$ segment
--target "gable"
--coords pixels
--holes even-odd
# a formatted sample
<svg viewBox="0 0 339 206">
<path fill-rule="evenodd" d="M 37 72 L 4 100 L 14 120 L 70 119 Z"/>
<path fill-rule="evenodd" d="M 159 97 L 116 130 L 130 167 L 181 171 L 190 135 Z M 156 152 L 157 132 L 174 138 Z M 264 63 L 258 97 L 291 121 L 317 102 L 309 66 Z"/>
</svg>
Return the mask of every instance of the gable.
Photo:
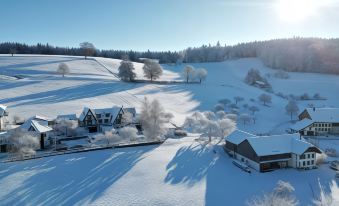
<svg viewBox="0 0 339 206">
<path fill-rule="evenodd" d="M 246 139 L 237 146 L 237 153 L 247 158 L 256 162 L 259 162 L 259 159 L 257 154 L 247 139 Z"/>
<path fill-rule="evenodd" d="M 306 108 L 302 113 L 300 113 L 298 117 L 300 121 L 301 120 L 306 119 L 306 118 L 311 120 L 311 117 Z"/>
</svg>

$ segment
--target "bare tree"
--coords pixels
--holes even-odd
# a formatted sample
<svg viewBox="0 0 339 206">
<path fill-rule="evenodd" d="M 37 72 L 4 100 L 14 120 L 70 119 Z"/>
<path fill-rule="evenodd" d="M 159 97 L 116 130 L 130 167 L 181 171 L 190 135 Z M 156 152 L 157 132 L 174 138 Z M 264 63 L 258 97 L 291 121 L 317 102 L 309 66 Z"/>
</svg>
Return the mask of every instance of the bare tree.
<svg viewBox="0 0 339 206">
<path fill-rule="evenodd" d="M 16 48 L 11 48 L 9 51 L 12 57 L 14 56 L 14 53 L 15 55 L 17 51 Z"/>
<path fill-rule="evenodd" d="M 237 97 L 234 97 L 235 103 L 236 105 L 240 102 L 244 100 L 244 98 L 239 96 L 235 96 Z"/>
<path fill-rule="evenodd" d="M 95 47 L 92 43 L 88 42 L 82 42 L 81 44 L 80 42 L 80 47 L 82 50 L 85 57 L 86 60 L 87 58 L 87 56 L 92 56 L 95 52 Z"/>
<path fill-rule="evenodd" d="M 136 75 L 134 71 L 135 70 L 134 66 L 132 62 L 128 60 L 122 60 L 118 69 L 118 76 L 124 81 L 133 81 L 136 77 Z"/>
<path fill-rule="evenodd" d="M 146 137 L 150 139 L 155 139 L 159 138 L 166 133 L 167 129 L 165 124 L 169 122 L 173 115 L 169 113 L 166 113 L 164 109 L 161 105 L 156 99 L 151 102 L 150 103 L 146 97 L 143 103 L 142 102 L 142 107 L 140 115 L 140 120 L 143 130 L 143 132 Z"/>
<path fill-rule="evenodd" d="M 246 113 L 244 113 L 239 116 L 239 120 L 243 122 L 244 126 L 247 122 L 248 124 L 251 120 L 252 119 L 250 115 Z"/>
<path fill-rule="evenodd" d="M 62 77 L 65 77 L 65 75 L 70 73 L 70 70 L 67 64 L 65 63 L 60 63 L 58 66 L 57 73 L 62 75 Z"/>
<path fill-rule="evenodd" d="M 186 66 L 185 66 L 182 72 L 182 75 L 185 80 L 186 78 L 186 83 L 188 83 L 190 79 L 192 81 L 195 77 L 195 70 L 193 66 L 189 65 L 188 65 Z"/>
<path fill-rule="evenodd" d="M 270 95 L 266 94 L 262 94 L 258 97 L 259 101 L 261 101 L 266 107 L 267 105 L 267 104 L 272 102 L 272 97 Z"/>
<path fill-rule="evenodd" d="M 294 115 L 298 114 L 299 110 L 299 108 L 296 102 L 297 101 L 291 100 L 290 100 L 286 106 L 285 109 L 287 114 L 289 114 L 291 118 L 291 120 L 293 119 L 293 115 Z"/>
<path fill-rule="evenodd" d="M 254 115 L 256 111 L 257 113 L 259 110 L 259 108 L 255 106 L 251 106 L 250 108 L 249 106 L 249 110 L 253 113 L 251 114 Z"/>
<path fill-rule="evenodd" d="M 154 61 L 155 60 L 146 59 L 144 63 L 143 69 L 145 77 L 151 80 L 151 82 L 155 79 L 159 78 L 162 75 L 163 71 L 163 70 L 161 66 L 158 62 Z"/>
<path fill-rule="evenodd" d="M 208 72 L 207 74 L 207 71 L 203 68 L 198 68 L 196 71 L 196 78 L 198 78 L 201 85 L 202 81 L 206 80 Z"/>
</svg>

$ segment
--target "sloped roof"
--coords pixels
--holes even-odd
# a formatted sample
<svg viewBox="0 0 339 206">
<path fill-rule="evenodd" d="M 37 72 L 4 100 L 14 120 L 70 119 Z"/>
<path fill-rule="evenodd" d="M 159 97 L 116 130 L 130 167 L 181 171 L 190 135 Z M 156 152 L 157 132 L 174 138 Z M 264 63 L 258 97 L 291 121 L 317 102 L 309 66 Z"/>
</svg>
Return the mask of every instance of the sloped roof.
<svg viewBox="0 0 339 206">
<path fill-rule="evenodd" d="M 227 135 L 226 140 L 234 144 L 238 144 L 237 145 L 244 141 L 246 138 L 251 137 L 256 137 L 256 135 L 249 133 L 238 129 L 236 130 L 228 136 Z"/>
<path fill-rule="evenodd" d="M 0 104 L 0 117 L 3 116 L 4 116 L 4 114 L 7 108 L 7 106 Z"/>
<path fill-rule="evenodd" d="M 135 107 L 131 107 L 125 108 L 124 106 L 123 110 L 126 112 L 127 112 L 131 113 L 134 117 L 136 115 L 136 111 Z"/>
<path fill-rule="evenodd" d="M 54 130 L 52 128 L 48 126 L 48 118 L 36 115 L 30 118 L 26 121 L 19 127 L 22 129 L 29 130 L 32 126 L 36 132 L 42 133 Z"/>
<path fill-rule="evenodd" d="M 64 115 L 59 115 L 58 114 L 57 119 L 63 119 L 72 120 L 76 120 L 77 118 L 76 114 L 66 114 Z"/>
<path fill-rule="evenodd" d="M 33 127 L 36 132 L 43 133 L 50 131 L 54 130 L 53 129 L 47 125 L 44 125 L 46 124 L 42 121 L 32 120 L 31 122 L 31 126 Z"/>
<path fill-rule="evenodd" d="M 304 119 L 303 120 L 296 122 L 297 123 L 293 125 L 292 124 L 291 129 L 298 131 L 303 129 L 312 124 L 314 121 L 309 119 Z"/>
<path fill-rule="evenodd" d="M 247 140 L 254 150 L 258 156 L 264 156 L 281 154 L 288 153 L 294 153 L 300 155 L 304 153 L 307 149 L 314 146 L 308 142 L 301 138 L 299 134 L 287 134 L 267 136 L 257 136 L 240 130 L 236 130 L 236 131 L 226 138 L 226 140 L 233 143 L 237 145 L 246 140 Z"/>
<path fill-rule="evenodd" d="M 339 122 L 339 108 L 306 108 L 307 111 L 314 123 L 315 122 L 331 122 L 329 123 Z"/>
<path fill-rule="evenodd" d="M 96 115 L 97 114 L 105 114 L 109 113 L 111 115 L 111 119 L 109 120 L 113 121 L 110 123 L 114 123 L 113 122 L 116 118 L 122 108 L 123 107 L 114 106 L 110 108 L 91 109 L 87 107 L 85 107 L 83 111 L 79 117 L 79 120 L 82 121 L 84 120 L 85 116 L 88 112 L 89 110 L 93 112 L 92 113 Z"/>
</svg>

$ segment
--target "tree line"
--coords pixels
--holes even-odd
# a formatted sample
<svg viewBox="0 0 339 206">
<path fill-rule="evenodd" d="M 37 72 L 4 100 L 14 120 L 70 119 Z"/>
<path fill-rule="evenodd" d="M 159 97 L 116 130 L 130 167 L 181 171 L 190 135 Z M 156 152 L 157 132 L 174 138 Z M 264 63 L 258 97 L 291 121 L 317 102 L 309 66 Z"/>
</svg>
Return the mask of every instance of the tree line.
<svg viewBox="0 0 339 206">
<path fill-rule="evenodd" d="M 256 57 L 262 60 L 265 65 L 276 69 L 289 71 L 329 73 L 339 74 L 339 38 L 334 39 L 308 38 L 293 37 L 295 38 L 269 40 L 267 41 L 257 41 L 246 43 L 241 43 L 233 46 L 221 45 L 218 41 L 216 45 L 204 45 L 200 47 L 191 47 L 181 51 L 149 51 L 140 52 L 136 51 L 112 50 L 103 50 L 95 49 L 92 55 L 96 56 L 119 59 L 127 55 L 131 61 L 140 61 L 140 58 L 157 59 L 161 64 L 170 63 L 174 63 L 178 64 L 183 63 L 214 62 L 240 58 Z M 27 44 L 5 42 L 0 44 L 0 54 L 16 53 L 25 54 L 45 54 L 82 56 L 84 52 L 82 48 L 70 47 L 57 47 L 46 44 L 27 45 Z"/>
</svg>

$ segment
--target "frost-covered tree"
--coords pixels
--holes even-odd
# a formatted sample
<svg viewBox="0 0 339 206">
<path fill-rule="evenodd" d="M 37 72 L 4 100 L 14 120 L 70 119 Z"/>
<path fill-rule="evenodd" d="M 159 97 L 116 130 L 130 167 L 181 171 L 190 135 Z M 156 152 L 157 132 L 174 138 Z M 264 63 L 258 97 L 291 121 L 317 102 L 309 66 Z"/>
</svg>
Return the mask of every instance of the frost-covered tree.
<svg viewBox="0 0 339 206">
<path fill-rule="evenodd" d="M 8 140 L 11 145 L 10 152 L 16 154 L 20 156 L 29 155 L 34 155 L 39 147 L 39 139 L 35 133 L 26 131 L 21 129 L 15 129 L 8 132 Z"/>
<path fill-rule="evenodd" d="M 232 120 L 223 115 L 222 114 L 222 118 L 217 119 L 213 112 L 206 111 L 204 112 L 195 112 L 191 117 L 187 117 L 185 121 L 184 126 L 187 130 L 194 132 L 199 133 L 204 137 L 208 137 L 208 138 L 211 143 L 212 137 L 218 137 L 222 139 L 225 136 L 231 133 L 235 128 L 236 123 Z"/>
<path fill-rule="evenodd" d="M 56 123 L 53 127 L 53 129 L 57 132 L 59 132 L 65 134 L 65 136 L 72 136 L 76 135 L 76 131 L 75 131 L 78 126 L 78 121 L 74 120 L 62 119 L 58 119 L 57 118 Z"/>
<path fill-rule="evenodd" d="M 159 63 L 155 61 L 150 59 L 146 59 L 144 62 L 143 70 L 144 74 L 144 76 L 152 81 L 159 78 L 162 74 L 163 73 L 163 69 Z"/>
<path fill-rule="evenodd" d="M 129 112 L 124 112 L 123 116 L 122 114 L 121 124 L 123 125 L 127 125 L 133 122 L 133 115 Z"/>
<path fill-rule="evenodd" d="M 113 129 L 109 131 L 106 131 L 103 133 L 98 134 L 94 136 L 94 142 L 98 143 L 102 143 L 103 142 L 107 144 L 107 146 L 109 145 L 121 143 L 120 142 L 124 139 L 119 136 L 114 129 Z"/>
<path fill-rule="evenodd" d="M 207 74 L 207 71 L 203 68 L 198 68 L 195 73 L 196 73 L 195 75 L 198 80 L 199 78 L 200 85 L 202 82 L 202 81 L 206 80 L 208 72 Z"/>
<path fill-rule="evenodd" d="M 234 97 L 235 103 L 236 105 L 240 102 L 244 100 L 244 98 L 239 96 L 235 96 L 237 97 Z"/>
<path fill-rule="evenodd" d="M 225 111 L 218 111 L 216 112 L 216 116 L 219 120 L 220 119 L 226 118 L 226 114 L 227 115 Z"/>
<path fill-rule="evenodd" d="M 294 188 L 290 183 L 282 181 L 278 181 L 276 188 L 273 191 L 269 193 L 265 193 L 264 195 L 260 197 L 260 196 L 256 197 L 249 201 L 247 203 L 248 206 L 294 206 L 298 205 L 298 201 L 292 193 L 293 193 L 295 189 Z"/>
<path fill-rule="evenodd" d="M 17 50 L 15 48 L 11 48 L 9 52 L 13 58 L 14 54 L 16 54 Z"/>
<path fill-rule="evenodd" d="M 333 181 L 329 192 L 327 192 L 325 191 L 323 186 L 322 186 L 319 181 L 320 194 L 318 198 L 313 201 L 315 206 L 338 206 L 339 204 L 339 188 L 336 182 L 334 181 Z"/>
<path fill-rule="evenodd" d="M 166 113 L 164 109 L 161 104 L 156 100 L 151 101 L 150 103 L 146 97 L 144 101 L 143 100 L 140 116 L 140 120 L 143 130 L 144 135 L 148 138 L 151 139 L 156 139 L 160 138 L 166 133 L 167 129 L 165 124 L 168 123 L 173 116 L 171 113 Z"/>
<path fill-rule="evenodd" d="M 85 59 L 87 59 L 87 56 L 92 56 L 95 52 L 96 48 L 95 47 L 92 43 L 88 42 L 83 42 L 79 44 L 80 47 L 82 51 L 84 56 L 85 56 Z"/>
<path fill-rule="evenodd" d="M 132 62 L 128 60 L 122 60 L 118 69 L 118 76 L 124 81 L 133 81 L 136 77 L 136 75 L 134 71 L 135 70 L 134 66 Z"/>
<path fill-rule="evenodd" d="M 291 99 L 285 107 L 286 112 L 289 116 L 290 114 L 291 120 L 293 119 L 293 115 L 297 115 L 299 111 L 299 108 L 296 101 L 292 100 Z"/>
<path fill-rule="evenodd" d="M 257 81 L 264 81 L 264 79 L 261 75 L 260 71 L 256 69 L 251 68 L 248 72 L 245 78 L 245 82 L 250 85 L 256 84 L 254 83 Z"/>
<path fill-rule="evenodd" d="M 246 113 L 244 113 L 239 116 L 239 120 L 243 122 L 244 126 L 247 122 L 248 124 L 252 119 L 250 115 Z"/>
<path fill-rule="evenodd" d="M 127 126 L 128 127 L 124 127 L 119 130 L 119 134 L 122 139 L 125 140 L 135 141 L 137 138 L 137 132 L 138 132 L 136 128 L 135 127 Z"/>
<path fill-rule="evenodd" d="M 256 106 L 251 106 L 250 108 L 249 106 L 249 111 L 253 112 L 252 113 L 252 115 L 254 115 L 256 111 L 257 113 L 259 110 L 260 109 Z"/>
<path fill-rule="evenodd" d="M 261 94 L 258 98 L 260 102 L 262 102 L 266 107 L 267 105 L 267 104 L 272 102 L 272 97 L 270 95 L 263 93 L 265 94 Z"/>
<path fill-rule="evenodd" d="M 188 65 L 186 66 L 185 66 L 182 72 L 182 76 L 186 81 L 187 84 L 188 82 L 193 80 L 195 78 L 196 72 L 193 66 L 189 65 Z"/>
<path fill-rule="evenodd" d="M 70 73 L 70 70 L 67 64 L 65 63 L 60 63 L 58 66 L 57 73 L 61 75 L 62 75 L 63 78 L 65 75 Z"/>
</svg>

